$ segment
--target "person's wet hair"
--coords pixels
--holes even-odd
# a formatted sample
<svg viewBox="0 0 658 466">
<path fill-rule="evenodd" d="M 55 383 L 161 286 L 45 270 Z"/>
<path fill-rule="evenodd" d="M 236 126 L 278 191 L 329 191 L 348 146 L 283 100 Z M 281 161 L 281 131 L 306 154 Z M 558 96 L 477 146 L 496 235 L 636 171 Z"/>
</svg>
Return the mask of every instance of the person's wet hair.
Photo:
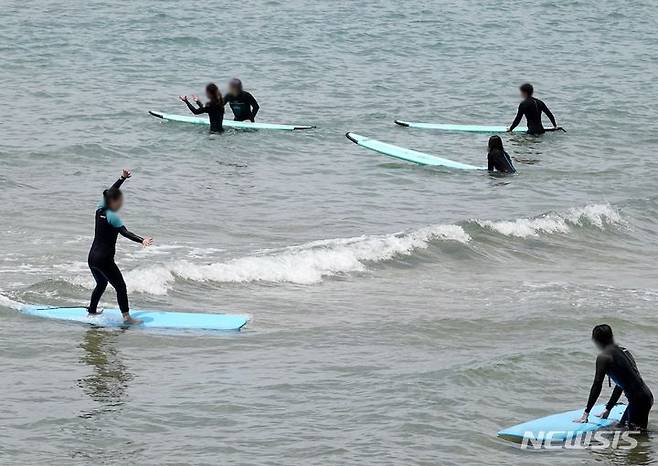
<svg viewBox="0 0 658 466">
<path fill-rule="evenodd" d="M 592 333 L 592 339 L 596 342 L 604 346 L 613 343 L 614 339 L 612 330 L 610 326 L 606 324 L 602 324 L 594 327 Z"/>
<path fill-rule="evenodd" d="M 109 188 L 111 189 L 106 189 L 103 193 L 104 201 L 105 199 L 106 204 L 112 201 L 115 201 L 120 199 L 124 196 L 121 190 L 117 188 Z"/>
<path fill-rule="evenodd" d="M 520 91 L 528 95 L 528 96 L 532 96 L 534 92 L 534 88 L 533 88 L 532 84 L 528 83 L 524 83 L 524 84 L 520 86 Z"/>
<path fill-rule="evenodd" d="M 488 148 L 489 152 L 496 150 L 504 151 L 503 142 L 500 136 L 495 135 L 490 137 L 488 144 Z"/>
<path fill-rule="evenodd" d="M 206 87 L 206 91 L 209 97 L 213 103 L 222 103 L 222 98 L 221 94 L 217 85 L 213 83 L 209 83 Z"/>
</svg>

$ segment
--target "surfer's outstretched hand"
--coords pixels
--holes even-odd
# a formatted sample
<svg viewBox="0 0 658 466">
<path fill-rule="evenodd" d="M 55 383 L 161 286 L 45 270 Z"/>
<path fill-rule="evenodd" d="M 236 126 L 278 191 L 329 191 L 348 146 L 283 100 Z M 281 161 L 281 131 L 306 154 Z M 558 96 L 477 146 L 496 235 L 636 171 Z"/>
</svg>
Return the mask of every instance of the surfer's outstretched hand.
<svg viewBox="0 0 658 466">
<path fill-rule="evenodd" d="M 121 177 L 125 179 L 127 179 L 131 177 L 132 176 L 132 172 L 131 171 L 127 169 L 124 169 L 123 168 Z"/>
<path fill-rule="evenodd" d="M 602 419 L 606 419 L 609 417 L 610 411 L 611 410 L 605 409 L 602 412 L 597 415 L 596 416 Z"/>
</svg>

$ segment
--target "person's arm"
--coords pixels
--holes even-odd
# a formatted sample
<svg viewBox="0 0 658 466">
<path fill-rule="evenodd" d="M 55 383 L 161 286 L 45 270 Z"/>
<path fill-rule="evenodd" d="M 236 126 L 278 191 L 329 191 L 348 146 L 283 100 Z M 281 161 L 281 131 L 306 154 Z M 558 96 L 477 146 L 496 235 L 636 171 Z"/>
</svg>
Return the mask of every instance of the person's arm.
<svg viewBox="0 0 658 466">
<path fill-rule="evenodd" d="M 184 102 L 185 102 L 187 106 L 193 114 L 198 115 L 206 112 L 206 110 L 203 106 L 197 107 L 196 107 L 189 102 L 189 100 L 185 100 Z M 200 102 L 197 101 L 197 104 L 201 105 Z"/>
<path fill-rule="evenodd" d="M 607 404 L 606 405 L 606 411 L 609 411 L 608 412 L 616 405 L 620 398 L 623 392 L 623 389 L 618 385 L 616 385 Z"/>
<path fill-rule="evenodd" d="M 249 104 L 251 108 L 251 121 L 254 122 L 256 116 L 260 108 L 259 105 L 254 97 L 249 92 Z"/>
<path fill-rule="evenodd" d="M 542 102 L 542 108 L 543 112 L 547 115 L 552 124 L 554 128 L 557 128 L 557 125 L 556 120 L 554 116 L 548 107 L 547 107 L 543 101 Z"/>
<path fill-rule="evenodd" d="M 118 229 L 120 234 L 124 237 L 132 241 L 142 244 L 144 243 L 144 238 L 141 237 L 129 231 L 125 226 L 126 225 L 123 225 Z"/>
<path fill-rule="evenodd" d="M 605 378 L 607 365 L 609 356 L 599 355 L 596 361 L 596 368 L 594 380 L 590 390 L 590 393 L 587 404 L 582 417 L 577 421 L 584 423 L 588 422 L 588 416 L 592 408 L 595 404 L 599 397 L 602 389 L 603 382 Z"/>
<path fill-rule="evenodd" d="M 524 113 L 523 107 L 523 103 L 520 103 L 518 109 L 517 114 L 513 122 L 509 128 L 508 129 L 509 132 L 513 131 L 513 129 L 517 127 L 521 121 L 522 118 Z"/>
</svg>

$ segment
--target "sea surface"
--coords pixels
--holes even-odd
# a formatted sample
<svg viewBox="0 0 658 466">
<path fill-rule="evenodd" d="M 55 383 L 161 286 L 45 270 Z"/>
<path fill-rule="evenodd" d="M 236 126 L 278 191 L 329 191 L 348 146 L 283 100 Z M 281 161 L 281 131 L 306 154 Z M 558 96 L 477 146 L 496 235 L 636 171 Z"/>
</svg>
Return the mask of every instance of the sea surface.
<svg viewBox="0 0 658 466">
<path fill-rule="evenodd" d="M 620 342 L 632 351 L 649 386 L 658 391 L 658 260 L 657 193 L 658 5 L 655 1 L 441 1 L 247 0 L 242 2 L 1 0 L 0 5 L 0 296 L 0 465 L 538 465 L 645 465 L 658 463 L 658 436 L 649 433 L 634 451 L 522 451 L 495 436 L 502 427 L 585 405 L 594 370 L 595 351 L 589 337 L 594 324 L 610 323 Z M 96 201 L 125 167 L 132 169 L 122 216 L 130 231 L 156 238 L 149 250 L 120 238 L 117 259 L 127 279 L 132 307 L 197 312 L 251 314 L 252 320 L 244 332 L 225 334 L 104 329 L 27 317 L 15 310 L 25 303 L 84 306 L 94 285 L 86 264 Z M 529 80 L 568 132 L 537 137 L 503 135 L 519 173 L 510 177 L 418 167 L 367 151 L 344 138 L 346 130 L 471 164 L 485 164 L 487 135 L 434 132 L 394 126 L 393 119 L 470 124 L 510 124 L 518 103 L 518 85 Z M 301 132 L 233 131 L 209 136 L 207 128 L 164 122 L 148 115 L 149 110 L 188 114 L 176 96 L 201 93 L 210 80 L 222 86 L 236 75 L 262 104 L 258 121 L 318 125 L 316 130 Z M 109 288 L 101 304 L 113 307 L 116 295 Z"/>
</svg>

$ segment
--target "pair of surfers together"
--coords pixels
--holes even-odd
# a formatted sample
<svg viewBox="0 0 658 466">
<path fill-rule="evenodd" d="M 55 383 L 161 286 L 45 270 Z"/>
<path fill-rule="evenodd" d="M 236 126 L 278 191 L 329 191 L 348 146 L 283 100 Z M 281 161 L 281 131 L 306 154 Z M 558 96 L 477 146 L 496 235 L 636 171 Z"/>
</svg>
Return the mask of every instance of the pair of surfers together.
<svg viewBox="0 0 658 466">
<path fill-rule="evenodd" d="M 207 113 L 209 117 L 210 127 L 210 132 L 223 132 L 224 108 L 227 102 L 233 111 L 235 121 L 249 121 L 254 122 L 260 107 L 253 95 L 243 89 L 243 85 L 240 79 L 234 78 L 228 84 L 228 92 L 223 96 L 218 86 L 214 83 L 209 83 L 205 90 L 207 101 L 204 105 L 197 95 L 189 96 L 179 96 L 180 100 L 185 103 L 191 112 L 196 115 Z"/>
<path fill-rule="evenodd" d="M 521 85 L 519 89 L 522 100 L 518 108 L 517 114 L 512 124 L 508 127 L 507 132 L 512 132 L 520 123 L 523 117 L 526 118 L 528 130 L 527 133 L 533 135 L 540 135 L 547 132 L 542 123 L 542 114 L 546 114 L 553 126 L 553 130 L 560 129 L 554 116 L 550 110 L 543 101 L 534 97 L 534 87 L 529 82 Z M 504 149 L 502 139 L 498 136 L 494 135 L 489 139 L 488 148 L 488 170 L 492 172 L 496 171 L 507 174 L 515 173 L 516 170 L 509 155 Z"/>
</svg>

